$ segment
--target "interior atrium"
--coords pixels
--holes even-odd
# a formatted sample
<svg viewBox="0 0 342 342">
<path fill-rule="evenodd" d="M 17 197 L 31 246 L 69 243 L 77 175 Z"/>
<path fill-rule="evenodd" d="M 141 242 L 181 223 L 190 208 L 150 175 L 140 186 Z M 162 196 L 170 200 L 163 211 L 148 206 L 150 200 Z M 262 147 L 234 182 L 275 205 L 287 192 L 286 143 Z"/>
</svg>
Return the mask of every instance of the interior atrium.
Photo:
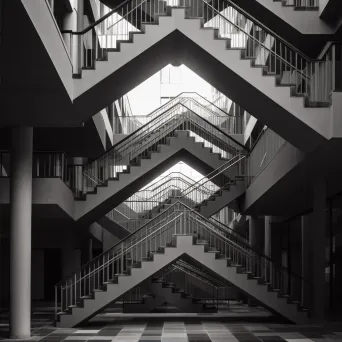
<svg viewBox="0 0 342 342">
<path fill-rule="evenodd" d="M 342 0 L 0 0 L 0 341 L 197 342 L 342 341 Z"/>
</svg>

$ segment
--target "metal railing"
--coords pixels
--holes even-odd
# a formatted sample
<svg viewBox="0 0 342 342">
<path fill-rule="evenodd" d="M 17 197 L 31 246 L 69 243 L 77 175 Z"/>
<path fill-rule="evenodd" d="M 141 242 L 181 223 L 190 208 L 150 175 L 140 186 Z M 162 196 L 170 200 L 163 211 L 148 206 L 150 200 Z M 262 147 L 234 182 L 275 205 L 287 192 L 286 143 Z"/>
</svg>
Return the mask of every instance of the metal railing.
<svg viewBox="0 0 342 342">
<path fill-rule="evenodd" d="M 64 152 L 52 151 L 33 151 L 32 172 L 32 178 L 59 178 L 63 181 L 69 186 L 68 178 L 67 169 L 67 157 Z M 10 151 L 0 151 L 0 177 L 10 177 L 11 173 Z"/>
<path fill-rule="evenodd" d="M 246 155 L 240 154 L 234 156 L 222 165 L 207 175 L 207 176 L 196 182 L 191 186 L 184 190 L 179 197 L 185 203 L 191 207 L 195 207 L 202 204 L 208 199 L 224 189 L 236 184 L 236 179 L 227 176 L 225 173 L 230 171 L 233 167 L 236 169 L 233 177 L 244 176 L 245 172 L 245 167 Z M 208 182 L 215 184 L 215 188 L 208 194 L 201 190 L 206 187 Z"/>
<path fill-rule="evenodd" d="M 340 81 L 341 72 L 338 66 L 341 62 L 341 43 L 333 43 L 320 58 L 315 60 L 306 56 L 290 44 L 270 30 L 230 0 L 219 1 L 210 3 L 206 0 L 173 0 L 168 2 L 166 7 L 164 2 L 156 1 L 146 1 L 130 0 L 123 3 L 87 28 L 80 32 L 63 31 L 64 35 L 70 36 L 67 40 L 71 51 L 75 51 L 76 56 L 74 66 L 74 72 L 79 73 L 82 68 L 92 68 L 97 59 L 107 59 L 107 52 L 117 48 L 117 41 L 131 39 L 134 33 L 143 30 L 143 24 L 150 23 L 156 23 L 160 14 L 169 14 L 170 7 L 187 7 L 187 18 L 204 18 L 204 26 L 218 29 L 218 37 L 230 39 L 230 48 L 242 49 L 242 58 L 253 59 L 254 66 L 262 66 L 264 73 L 277 76 L 277 80 L 280 84 L 291 86 L 294 94 L 306 97 L 307 105 L 315 106 L 319 103 L 330 103 L 330 95 Z M 309 0 L 304 0 L 304 4 L 310 4 Z"/>
<path fill-rule="evenodd" d="M 148 116 L 155 117 L 169 108 L 172 107 L 179 102 L 190 100 L 194 100 L 194 101 L 208 110 L 207 116 L 215 115 L 216 116 L 232 116 L 222 109 L 199 94 L 195 92 L 182 92 L 158 108 L 149 113 Z"/>
<path fill-rule="evenodd" d="M 184 290 L 185 295 L 190 296 L 195 302 L 200 301 L 204 304 L 213 304 L 217 306 L 220 304 L 227 304 L 228 294 L 231 287 L 230 283 L 221 281 L 208 275 L 197 268 L 181 260 L 179 260 L 164 268 L 156 273 L 152 278 L 155 282 L 172 285 L 178 289 Z M 198 281 L 202 283 L 201 296 L 198 297 Z M 178 271 L 183 273 L 181 279 L 177 274 Z M 205 294 L 203 297 L 203 291 Z"/>
<path fill-rule="evenodd" d="M 68 184 L 67 173 L 67 155 L 63 152 L 44 152 L 40 151 L 33 153 L 33 177 L 40 178 L 59 178 Z"/>
<path fill-rule="evenodd" d="M 259 23 L 252 20 L 237 10 L 238 6 L 234 5 L 229 0 L 222 3 L 211 4 L 207 4 L 203 10 L 207 12 L 203 15 L 208 19 L 204 26 L 218 29 L 220 37 L 230 39 L 230 47 L 235 48 L 242 49 L 242 58 L 253 59 L 253 65 L 263 67 L 264 74 L 272 75 L 276 76 L 277 82 L 282 85 L 286 85 L 291 86 L 293 94 L 306 97 L 307 105 L 317 106 L 317 102 L 330 103 L 330 95 L 333 90 L 334 81 L 333 78 L 333 71 L 337 56 L 334 52 L 334 49 L 330 49 L 320 60 L 313 60 L 305 56 L 285 41 L 281 39 Z M 340 61 L 340 55 L 337 60 Z M 338 48 L 341 49 L 340 43 Z"/>
<path fill-rule="evenodd" d="M 237 170 L 236 176 L 243 176 L 238 172 L 246 168 L 241 166 L 244 161 L 244 156 L 240 155 L 226 162 L 221 166 L 196 182 L 179 172 L 174 172 L 149 185 L 147 188 L 139 191 L 129 198 L 118 207 L 113 209 L 106 215 L 107 217 L 123 226 L 130 231 L 140 228 L 149 219 L 151 219 L 153 213 L 158 214 L 160 209 L 173 204 L 175 201 L 180 200 L 192 208 L 202 204 L 212 196 L 214 196 L 224 187 L 235 184 L 235 181 L 224 175 L 230 168 L 235 166 Z M 126 217 L 124 222 L 121 216 Z"/>
<path fill-rule="evenodd" d="M 181 201 L 190 207 L 195 208 L 205 204 L 207 200 L 214 196 L 219 195 L 223 188 L 228 189 L 228 186 L 234 186 L 236 183 L 236 178 L 244 176 L 245 168 L 245 155 L 238 155 L 225 163 L 196 182 L 191 180 L 188 182 L 177 176 L 182 173 L 172 173 L 151 184 L 148 188 L 140 191 L 136 193 L 120 205 L 120 209 L 116 208 L 110 211 L 106 216 L 116 222 L 123 226 L 130 231 L 140 228 L 147 220 L 152 218 L 153 214 L 157 215 L 159 211 L 164 209 L 171 205 L 176 201 Z M 225 173 L 229 171 L 232 166 L 236 168 L 235 178 L 226 177 Z M 216 224 L 216 228 L 221 229 L 226 234 L 230 234 L 232 238 L 236 238 L 232 233 Z M 126 217 L 125 221 L 118 217 L 118 213 Z M 236 241 L 241 242 L 245 243 L 242 239 Z"/>
<path fill-rule="evenodd" d="M 301 304 L 301 288 L 305 285 L 310 287 L 303 278 L 290 272 L 287 268 L 283 267 L 271 259 L 256 252 L 250 247 L 243 247 L 226 237 L 216 230 L 211 222 L 182 203 L 177 202 L 155 218 L 99 256 L 95 258 L 69 277 L 55 285 L 55 300 L 56 320 L 58 313 L 70 312 L 70 308 L 79 306 L 83 298 L 91 298 L 94 290 L 102 289 L 107 282 L 117 282 L 117 275 L 124 274 L 129 275 L 131 267 L 140 267 L 143 261 L 153 260 L 153 254 L 162 253 L 165 247 L 175 246 L 175 235 L 193 235 L 197 240 L 206 241 L 209 247 L 219 251 L 220 257 L 228 259 L 232 265 L 238 265 L 253 276 L 261 278 L 273 288 L 279 290 L 281 294 L 290 296 L 291 300 L 298 300 Z"/>
<path fill-rule="evenodd" d="M 221 229 L 221 231 L 226 232 L 231 236 L 232 236 L 236 239 L 237 243 L 239 241 L 243 243 L 245 245 L 250 245 L 248 239 L 233 229 L 232 229 L 220 221 L 212 217 L 209 218 L 209 219 L 213 224 Z"/>
<path fill-rule="evenodd" d="M 200 278 L 208 283 L 213 286 L 218 287 L 228 287 L 232 285 L 230 282 L 221 280 L 216 277 L 214 277 L 205 272 L 197 267 L 186 262 L 181 259 L 180 259 L 171 265 L 187 273 L 195 276 L 196 277 Z"/>
<path fill-rule="evenodd" d="M 285 6 L 290 6 L 296 8 L 294 9 L 303 10 L 318 10 L 319 8 L 319 0 L 282 0 L 281 3 Z M 275 1 L 280 1 L 278 0 L 272 0 Z"/>
<path fill-rule="evenodd" d="M 196 182 L 192 181 L 187 182 L 183 178 L 177 177 L 179 173 L 173 173 L 150 185 L 148 189 L 142 190 L 136 193 L 124 202 L 124 209 L 121 205 L 120 211 L 116 208 L 109 212 L 108 217 L 122 225 L 122 220 L 114 220 L 115 214 L 119 213 L 127 218 L 123 224 L 130 226 L 130 231 L 132 231 L 132 227 L 139 228 L 142 224 L 146 223 L 145 219 L 151 219 L 153 214 L 158 214 L 159 211 L 171 205 L 176 201 L 181 201 L 193 209 L 204 204 L 206 200 L 213 196 L 218 195 L 222 188 L 226 188 L 231 185 L 235 185 L 236 180 L 226 176 L 225 173 L 232 167 L 236 167 L 236 173 L 234 177 L 243 176 L 245 159 L 245 155 L 238 155 L 225 163 L 221 166 Z M 223 230 L 228 234 L 227 228 Z M 131 219 L 133 213 L 133 218 Z"/>
<path fill-rule="evenodd" d="M 139 191 L 125 201 L 126 204 L 137 213 L 143 212 L 147 210 L 150 210 L 154 207 L 148 205 L 148 202 L 155 203 L 159 204 L 168 199 L 174 197 L 179 197 L 183 190 L 187 189 L 195 183 L 192 179 L 179 172 L 173 172 L 166 176 L 155 182 L 150 186 Z M 216 185 L 210 182 L 209 182 L 199 190 L 210 196 L 213 190 L 217 190 L 218 189 Z M 136 202 L 140 204 L 137 206 L 133 206 L 131 205 Z"/>
<path fill-rule="evenodd" d="M 82 188 L 76 191 L 77 196 L 82 196 L 88 192 L 94 190 L 97 186 L 106 184 L 109 179 L 117 178 L 118 173 L 125 172 L 131 163 L 139 163 L 141 158 L 148 157 L 153 152 L 157 152 L 159 144 L 168 144 L 168 138 L 174 136 L 176 130 L 189 130 L 195 137 L 195 141 L 199 142 L 203 142 L 205 147 L 211 148 L 213 152 L 220 153 L 223 158 L 229 159 L 245 150 L 244 146 L 237 142 L 218 128 L 186 107 L 182 104 L 178 104 L 156 117 L 133 133 L 122 140 L 94 161 L 84 167 L 84 173 L 78 177 L 83 177 L 83 181 L 78 180 L 77 184 L 82 184 Z"/>
<path fill-rule="evenodd" d="M 204 105 L 200 103 L 193 97 L 181 97 L 180 95 L 159 108 L 151 114 L 146 116 L 135 116 L 115 117 L 114 120 L 115 133 L 124 134 L 130 134 L 132 133 L 142 126 L 146 124 L 159 115 L 178 104 L 183 104 L 187 107 L 184 110 L 190 109 L 195 113 L 209 121 L 212 125 L 216 126 L 227 134 L 243 134 L 243 116 L 228 116 L 225 112 L 221 111 L 217 113 L 210 109 L 211 103 L 207 100 L 208 104 Z"/>
</svg>

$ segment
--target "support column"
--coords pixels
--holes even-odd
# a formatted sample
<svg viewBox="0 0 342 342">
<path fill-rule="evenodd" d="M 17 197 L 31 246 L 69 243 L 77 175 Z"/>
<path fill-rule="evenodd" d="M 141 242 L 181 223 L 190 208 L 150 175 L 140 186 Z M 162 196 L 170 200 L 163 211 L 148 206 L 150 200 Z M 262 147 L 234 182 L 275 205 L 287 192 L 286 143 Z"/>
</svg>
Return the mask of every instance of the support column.
<svg viewBox="0 0 342 342">
<path fill-rule="evenodd" d="M 272 251 L 271 244 L 272 239 L 271 232 L 271 221 L 272 217 L 270 216 L 265 216 L 264 221 L 264 252 L 263 254 L 268 257 L 271 258 L 271 249 Z M 263 275 L 264 278 L 266 282 L 270 282 L 271 280 L 274 265 L 266 259 L 263 266 L 264 266 Z"/>
<path fill-rule="evenodd" d="M 310 234 L 309 217 L 310 216 L 306 215 L 301 217 L 301 223 L 302 245 L 302 267 L 301 274 L 302 278 L 308 281 L 310 280 L 310 247 L 311 243 L 310 238 Z M 310 305 L 310 290 L 309 283 L 303 281 L 301 288 L 301 305 L 307 309 Z"/>
<path fill-rule="evenodd" d="M 250 216 L 249 221 L 249 243 L 253 249 L 257 251 L 258 253 L 262 253 L 263 246 L 264 232 L 263 234 L 262 220 L 260 220 L 256 217 L 252 216 Z"/>
<path fill-rule="evenodd" d="M 271 221 L 272 217 L 270 216 L 265 216 L 265 230 L 264 249 L 264 254 L 267 256 L 271 258 L 271 254 L 272 250 L 271 245 L 272 238 L 271 225 Z"/>
<path fill-rule="evenodd" d="M 74 35 L 73 37 L 71 33 L 63 33 L 62 35 L 71 58 L 72 63 L 73 67 L 73 73 L 76 73 L 77 67 L 77 50 L 78 52 L 77 43 L 77 39 L 74 39 Z M 76 32 L 77 30 L 77 12 L 76 8 L 73 8 L 73 11 L 65 15 L 63 21 L 63 30 L 65 31 L 69 31 Z"/>
<path fill-rule="evenodd" d="M 78 73 L 82 67 L 83 59 L 83 35 L 73 35 L 70 33 L 63 33 L 63 37 L 68 50 L 71 57 L 73 68 L 73 73 Z M 84 26 L 84 0 L 74 0 L 74 6 L 72 12 L 66 14 L 63 21 L 63 30 L 66 31 L 78 32 L 83 30 Z"/>
<path fill-rule="evenodd" d="M 92 238 L 89 238 L 88 245 L 88 262 L 90 262 L 93 258 L 93 242 Z"/>
<path fill-rule="evenodd" d="M 257 217 L 251 216 L 249 218 L 249 243 L 251 246 L 256 252 L 261 253 L 262 251 L 262 243 L 264 236 L 263 231 L 262 220 L 259 220 Z M 252 307 L 258 305 L 258 303 L 254 298 L 250 297 L 248 297 L 248 305 Z"/>
<path fill-rule="evenodd" d="M 73 182 L 72 187 L 77 197 L 80 197 L 86 190 L 85 185 L 86 183 L 83 174 L 83 168 L 84 166 L 87 162 L 87 158 L 79 157 L 73 157 L 69 162 L 71 166 L 72 164 L 74 169 L 73 174 Z"/>
<path fill-rule="evenodd" d="M 10 284 L 11 288 L 10 297 L 10 337 L 18 339 L 26 339 L 30 337 L 31 310 L 31 231 L 32 209 L 32 181 L 33 137 L 33 127 L 19 127 L 12 130 L 11 170 L 10 201 Z"/>
<path fill-rule="evenodd" d="M 84 45 L 83 39 L 83 35 L 78 35 L 76 39 L 77 39 L 77 48 L 78 46 L 77 53 L 77 67 L 75 70 L 77 73 L 81 71 L 83 64 L 83 43 Z M 84 26 L 84 0 L 77 0 L 77 31 L 79 32 L 83 30 Z"/>
<path fill-rule="evenodd" d="M 316 179 L 316 181 L 314 185 L 313 210 L 311 231 L 312 245 L 312 254 L 311 258 L 312 266 L 312 297 L 311 302 L 313 305 L 313 319 L 318 322 L 322 322 L 324 319 L 325 295 L 325 247 L 326 239 L 325 235 L 327 222 L 326 209 L 326 184 L 324 178 Z"/>
</svg>

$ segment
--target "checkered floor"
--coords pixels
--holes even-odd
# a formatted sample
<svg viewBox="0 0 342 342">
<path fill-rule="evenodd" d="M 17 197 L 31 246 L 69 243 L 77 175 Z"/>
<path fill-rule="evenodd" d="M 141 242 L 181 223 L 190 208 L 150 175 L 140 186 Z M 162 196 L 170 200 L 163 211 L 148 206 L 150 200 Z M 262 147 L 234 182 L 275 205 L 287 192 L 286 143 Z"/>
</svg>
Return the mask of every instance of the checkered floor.
<svg viewBox="0 0 342 342">
<path fill-rule="evenodd" d="M 308 342 L 312 341 L 319 342 L 342 341 L 342 332 L 333 332 L 329 329 L 316 326 L 300 326 L 281 324 L 269 324 L 251 323 L 247 324 L 229 323 L 223 321 L 187 320 L 164 320 L 152 319 L 147 321 L 141 320 L 117 320 L 101 327 L 96 326 L 79 329 L 67 329 L 51 327 L 43 327 L 33 331 L 32 337 L 29 341 L 48 341 L 53 342 L 68 341 L 121 342 L 222 342 L 278 342 L 282 341 L 297 342 Z"/>
</svg>

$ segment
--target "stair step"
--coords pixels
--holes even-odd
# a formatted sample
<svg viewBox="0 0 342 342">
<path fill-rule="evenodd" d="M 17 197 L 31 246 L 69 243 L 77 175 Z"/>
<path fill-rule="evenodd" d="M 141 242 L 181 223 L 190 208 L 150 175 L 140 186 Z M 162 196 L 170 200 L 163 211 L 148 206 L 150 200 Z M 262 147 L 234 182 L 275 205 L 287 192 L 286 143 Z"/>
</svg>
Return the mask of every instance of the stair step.
<svg viewBox="0 0 342 342">
<path fill-rule="evenodd" d="M 83 299 L 93 299 L 93 296 L 89 295 L 86 295 L 79 298 Z"/>
</svg>

